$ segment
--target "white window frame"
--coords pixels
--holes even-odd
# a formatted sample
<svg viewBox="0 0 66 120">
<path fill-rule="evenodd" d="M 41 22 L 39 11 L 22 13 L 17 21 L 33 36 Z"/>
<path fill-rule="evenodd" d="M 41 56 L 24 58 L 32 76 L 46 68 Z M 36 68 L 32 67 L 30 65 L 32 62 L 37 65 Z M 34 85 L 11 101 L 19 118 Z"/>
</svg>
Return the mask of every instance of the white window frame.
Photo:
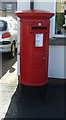
<svg viewBox="0 0 66 120">
<path fill-rule="evenodd" d="M 53 37 L 58 38 L 66 38 L 66 35 L 64 34 L 55 34 L 55 17 L 54 15 L 53 22 Z M 55 1 L 55 5 L 54 3 L 55 7 L 54 5 L 55 9 L 55 12 L 54 10 L 56 16 L 56 0 Z"/>
</svg>

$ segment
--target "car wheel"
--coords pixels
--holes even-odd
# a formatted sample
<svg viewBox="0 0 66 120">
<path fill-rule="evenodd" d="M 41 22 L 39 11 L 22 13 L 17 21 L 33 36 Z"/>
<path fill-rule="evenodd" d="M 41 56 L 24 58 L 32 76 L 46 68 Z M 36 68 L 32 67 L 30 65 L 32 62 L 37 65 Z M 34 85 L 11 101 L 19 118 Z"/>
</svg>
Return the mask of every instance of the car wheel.
<svg viewBox="0 0 66 120">
<path fill-rule="evenodd" d="M 15 44 L 13 43 L 11 47 L 11 55 L 13 59 L 15 56 Z"/>
</svg>

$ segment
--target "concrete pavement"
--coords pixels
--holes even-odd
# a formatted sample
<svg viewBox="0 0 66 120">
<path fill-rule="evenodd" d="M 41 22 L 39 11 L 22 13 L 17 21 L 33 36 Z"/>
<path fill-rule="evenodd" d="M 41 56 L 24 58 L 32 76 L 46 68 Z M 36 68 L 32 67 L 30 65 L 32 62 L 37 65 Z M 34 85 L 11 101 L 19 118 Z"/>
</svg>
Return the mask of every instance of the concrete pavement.
<svg viewBox="0 0 66 120">
<path fill-rule="evenodd" d="M 17 62 L 12 66 L 11 70 L 8 70 L 6 74 L 0 79 L 0 120 L 5 117 L 7 111 L 11 101 L 11 99 L 17 88 L 18 83 L 17 72 Z"/>
</svg>

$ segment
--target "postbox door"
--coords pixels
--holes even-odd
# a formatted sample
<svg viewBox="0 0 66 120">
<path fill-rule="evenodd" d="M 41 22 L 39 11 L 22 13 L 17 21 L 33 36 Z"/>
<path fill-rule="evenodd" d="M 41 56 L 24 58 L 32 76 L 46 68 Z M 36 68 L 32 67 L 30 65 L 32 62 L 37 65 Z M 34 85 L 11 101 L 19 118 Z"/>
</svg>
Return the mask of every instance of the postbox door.
<svg viewBox="0 0 66 120">
<path fill-rule="evenodd" d="M 38 27 L 40 28 L 34 27 L 31 34 L 31 38 L 30 36 L 31 40 L 32 52 L 32 56 L 31 61 L 32 59 L 31 66 L 31 72 L 30 77 L 31 75 L 30 80 L 30 82 L 34 83 L 33 82 L 36 84 L 43 83 L 46 83 L 44 82 L 48 83 L 47 82 L 46 79 L 47 81 L 48 72 L 47 67 L 48 69 L 48 46 L 49 42 L 47 29 L 49 28 L 45 27 L 40 27 L 42 28 Z"/>
</svg>

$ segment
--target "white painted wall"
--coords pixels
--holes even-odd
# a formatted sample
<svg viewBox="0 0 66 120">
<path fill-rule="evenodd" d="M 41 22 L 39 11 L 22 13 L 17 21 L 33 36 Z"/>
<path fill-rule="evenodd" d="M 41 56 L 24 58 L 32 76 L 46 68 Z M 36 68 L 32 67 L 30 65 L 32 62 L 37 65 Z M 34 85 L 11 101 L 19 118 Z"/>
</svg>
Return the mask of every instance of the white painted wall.
<svg viewBox="0 0 66 120">
<path fill-rule="evenodd" d="M 30 0 L 17 0 L 17 9 L 18 11 L 22 11 L 25 10 L 30 9 Z"/>
<path fill-rule="evenodd" d="M 65 57 L 64 50 L 64 46 L 62 46 L 50 45 L 49 50 L 49 67 L 48 76 L 52 78 L 64 78 L 65 77 L 64 70 L 65 66 L 64 65 L 64 55 Z M 65 48 L 66 48 L 66 47 L 65 46 Z"/>
<path fill-rule="evenodd" d="M 66 62 L 64 62 L 65 60 L 65 53 L 64 55 L 66 47 L 64 49 L 64 46 L 53 46 L 55 45 L 49 47 L 49 63 L 48 76 L 54 78 L 66 78 L 65 73 L 65 69 L 66 67 L 64 63 Z M 52 0 L 48 1 L 50 0 L 45 0 L 43 1 L 41 0 L 41 3 L 39 0 L 35 0 L 34 6 L 35 4 L 35 9 L 45 10 L 50 12 L 54 12 L 55 13 L 56 4 L 56 0 Z M 25 10 L 30 9 L 30 4 L 29 1 L 31 0 L 27 0 L 27 3 L 26 0 L 18 0 L 18 1 L 17 7 L 18 11 L 22 11 Z M 50 24 L 50 29 L 51 33 L 50 31 L 50 37 L 53 37 L 54 35 L 54 30 L 55 32 L 54 25 L 55 27 L 55 22 L 52 21 L 56 21 L 55 20 L 54 16 L 52 19 L 51 17 Z M 19 36 L 20 32 L 20 30 L 19 32 L 20 26 L 18 22 L 18 54 L 20 50 L 20 34 Z M 17 61 L 18 59 L 18 67 L 17 65 L 18 69 L 17 68 L 18 71 L 18 75 L 20 75 L 20 57 L 21 56 L 17 55 L 18 56 Z"/>
</svg>

